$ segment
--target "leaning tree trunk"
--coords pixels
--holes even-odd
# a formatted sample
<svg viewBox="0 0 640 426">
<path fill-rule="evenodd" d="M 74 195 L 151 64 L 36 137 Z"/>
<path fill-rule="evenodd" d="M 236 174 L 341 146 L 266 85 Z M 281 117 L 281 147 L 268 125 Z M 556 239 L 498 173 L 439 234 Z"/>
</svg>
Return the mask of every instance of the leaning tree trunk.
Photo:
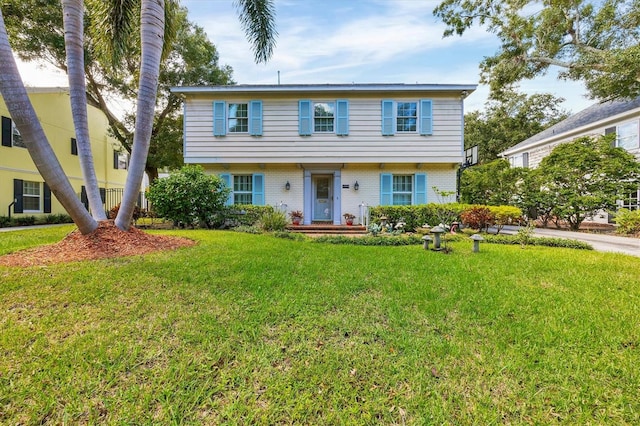
<svg viewBox="0 0 640 426">
<path fill-rule="evenodd" d="M 128 230 L 131 224 L 134 210 L 143 179 L 151 139 L 159 76 L 159 70 L 163 48 L 164 26 L 164 0 L 142 0 L 141 11 L 141 54 L 139 88 L 137 103 L 135 130 L 131 156 L 130 164 L 121 205 L 115 221 L 116 226 L 123 230 Z"/>
<path fill-rule="evenodd" d="M 0 9 L 0 90 L 12 119 L 23 137 L 24 142 L 35 165 L 53 193 L 71 217 L 82 234 L 88 234 L 97 228 L 97 223 L 87 211 L 77 196 L 48 141 L 31 103 L 17 68 L 9 42 L 3 16 Z"/>
<path fill-rule="evenodd" d="M 79 159 L 87 193 L 90 210 L 95 220 L 107 220 L 99 190 L 98 182 L 95 171 L 88 126 L 84 61 L 83 26 L 84 13 L 83 0 L 62 0 L 67 66 L 67 71 L 69 82 L 72 115 L 75 125 Z"/>
</svg>

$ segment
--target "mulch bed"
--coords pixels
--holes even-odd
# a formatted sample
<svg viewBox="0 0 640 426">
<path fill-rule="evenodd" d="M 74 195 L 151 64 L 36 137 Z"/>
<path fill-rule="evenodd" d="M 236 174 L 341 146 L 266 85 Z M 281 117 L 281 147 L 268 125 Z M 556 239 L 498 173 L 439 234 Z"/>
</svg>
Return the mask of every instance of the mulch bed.
<svg viewBox="0 0 640 426">
<path fill-rule="evenodd" d="M 84 236 L 77 230 L 73 231 L 61 241 L 57 243 L 14 252 L 0 257 L 0 266 L 15 266 L 20 267 L 37 266 L 85 260 L 91 260 L 138 255 L 159 251 L 171 250 L 196 245 L 195 241 L 185 238 L 170 236 L 151 235 L 133 227 L 128 231 L 123 231 L 116 227 L 112 221 L 101 221 L 95 231 Z"/>
</svg>

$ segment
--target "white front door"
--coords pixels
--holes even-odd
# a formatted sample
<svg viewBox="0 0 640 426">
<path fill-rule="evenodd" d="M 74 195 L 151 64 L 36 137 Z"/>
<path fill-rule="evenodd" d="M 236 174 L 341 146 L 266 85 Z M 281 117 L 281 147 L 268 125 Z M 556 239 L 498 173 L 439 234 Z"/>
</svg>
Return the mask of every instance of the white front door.
<svg viewBox="0 0 640 426">
<path fill-rule="evenodd" d="M 313 193 L 313 208 L 312 221 L 333 221 L 333 176 L 329 175 L 313 175 L 312 181 Z"/>
</svg>

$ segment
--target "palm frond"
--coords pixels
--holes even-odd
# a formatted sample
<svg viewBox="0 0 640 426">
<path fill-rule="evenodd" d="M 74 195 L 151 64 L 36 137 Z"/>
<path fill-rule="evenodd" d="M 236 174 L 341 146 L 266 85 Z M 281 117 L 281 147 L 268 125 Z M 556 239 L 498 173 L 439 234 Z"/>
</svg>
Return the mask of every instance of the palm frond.
<svg viewBox="0 0 640 426">
<path fill-rule="evenodd" d="M 267 62 L 272 55 L 276 42 L 277 32 L 275 28 L 275 8 L 273 0 L 235 0 L 235 4 L 242 27 L 247 37 L 252 44 L 252 48 L 256 62 Z"/>
</svg>

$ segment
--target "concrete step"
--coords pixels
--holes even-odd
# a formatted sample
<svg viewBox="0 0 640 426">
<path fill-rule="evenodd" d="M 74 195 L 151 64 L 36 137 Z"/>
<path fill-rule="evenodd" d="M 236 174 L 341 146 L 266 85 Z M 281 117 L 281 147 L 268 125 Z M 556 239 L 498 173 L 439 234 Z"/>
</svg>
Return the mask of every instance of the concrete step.
<svg viewBox="0 0 640 426">
<path fill-rule="evenodd" d="M 309 234 L 350 235 L 363 235 L 368 233 L 366 227 L 358 225 L 349 226 L 345 225 L 321 224 L 313 224 L 309 225 L 288 225 L 287 229 L 292 232 Z"/>
</svg>

